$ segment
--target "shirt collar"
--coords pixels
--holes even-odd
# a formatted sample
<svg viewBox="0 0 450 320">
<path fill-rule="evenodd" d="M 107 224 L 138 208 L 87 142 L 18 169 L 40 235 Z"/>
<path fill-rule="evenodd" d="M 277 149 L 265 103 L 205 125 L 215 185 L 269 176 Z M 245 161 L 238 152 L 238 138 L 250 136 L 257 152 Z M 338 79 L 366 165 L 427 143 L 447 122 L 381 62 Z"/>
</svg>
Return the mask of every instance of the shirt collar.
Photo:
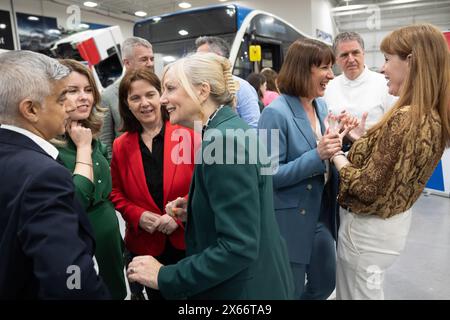
<svg viewBox="0 0 450 320">
<path fill-rule="evenodd" d="M 366 78 L 367 77 L 369 72 L 367 67 L 368 66 L 364 65 L 364 69 L 363 71 L 356 79 L 352 80 L 348 79 L 345 74 L 343 74 L 344 84 L 347 85 L 352 86 L 356 86 L 364 82 L 365 82 Z"/>
<path fill-rule="evenodd" d="M 41 137 L 23 128 L 11 125 L 2 124 L 0 128 L 5 129 L 12 131 L 13 131 L 26 136 L 36 143 L 38 145 L 48 154 L 54 159 L 56 160 L 57 157 L 59 153 L 56 147 Z"/>
</svg>

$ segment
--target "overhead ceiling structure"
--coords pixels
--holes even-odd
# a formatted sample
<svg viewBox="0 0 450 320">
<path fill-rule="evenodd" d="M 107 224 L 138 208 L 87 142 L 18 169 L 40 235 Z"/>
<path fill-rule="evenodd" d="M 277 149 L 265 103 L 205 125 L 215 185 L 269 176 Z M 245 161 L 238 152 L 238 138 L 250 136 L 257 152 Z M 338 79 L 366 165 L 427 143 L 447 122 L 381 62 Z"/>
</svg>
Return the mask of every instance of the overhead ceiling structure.
<svg viewBox="0 0 450 320">
<path fill-rule="evenodd" d="M 380 19 L 377 30 L 391 30 L 397 27 L 417 22 L 429 22 L 434 24 L 443 29 L 450 29 L 450 0 L 329 0 L 333 7 L 332 14 L 337 30 L 342 31 L 350 30 L 357 31 L 362 31 L 367 28 L 368 19 L 379 13 Z M 234 1 L 218 0 L 89 0 L 98 4 L 96 7 L 88 8 L 82 4 L 87 0 L 45 0 L 52 2 L 66 5 L 75 4 L 79 5 L 82 9 L 132 22 L 148 17 L 160 15 L 171 12 L 184 10 L 178 6 L 182 2 L 188 2 L 193 7 L 197 7 L 211 5 L 216 5 L 226 3 L 231 3 Z M 139 17 L 135 15 L 136 10 L 146 12 L 146 16 Z M 377 14 L 374 10 L 378 10 Z"/>
<path fill-rule="evenodd" d="M 366 29 L 376 22 L 380 24 L 376 26 L 378 30 L 391 30 L 398 27 L 414 23 L 427 22 L 434 24 L 442 29 L 446 29 L 450 28 L 450 0 L 332 0 L 332 4 L 335 6 L 332 10 L 332 15 L 339 31 L 349 30 L 358 31 L 362 31 Z M 379 19 L 375 21 L 377 14 Z"/>
<path fill-rule="evenodd" d="M 184 9 L 179 6 L 180 3 L 185 2 L 189 3 L 193 7 L 197 7 L 225 3 L 228 1 L 212 0 L 90 0 L 98 5 L 94 7 L 86 7 L 84 4 L 87 0 L 48 0 L 52 2 L 66 5 L 75 4 L 84 10 L 91 11 L 99 14 L 108 15 L 130 21 L 136 21 L 144 18 L 177 11 Z M 139 16 L 134 15 L 138 11 L 146 12 L 146 16 Z"/>
</svg>

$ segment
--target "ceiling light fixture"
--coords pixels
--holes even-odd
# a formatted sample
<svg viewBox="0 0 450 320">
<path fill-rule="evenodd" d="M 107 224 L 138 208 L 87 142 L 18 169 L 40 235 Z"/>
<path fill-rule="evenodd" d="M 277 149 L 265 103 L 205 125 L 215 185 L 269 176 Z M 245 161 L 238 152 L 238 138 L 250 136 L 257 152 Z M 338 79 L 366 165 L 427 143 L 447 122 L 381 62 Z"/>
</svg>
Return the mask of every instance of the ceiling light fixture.
<svg viewBox="0 0 450 320">
<path fill-rule="evenodd" d="M 342 6 L 333 8 L 330 10 L 333 12 L 348 11 L 361 9 L 365 9 L 369 6 L 367 5 L 350 5 L 346 6 Z"/>
<path fill-rule="evenodd" d="M 6 27 L 6 24 L 0 24 L 0 29 L 6 29 L 7 25 Z"/>
<path fill-rule="evenodd" d="M 147 13 L 143 11 L 136 11 L 134 14 L 139 17 L 143 17 L 147 16 Z"/>
<path fill-rule="evenodd" d="M 186 2 L 182 2 L 178 4 L 179 7 L 185 9 L 192 7 L 192 5 L 190 3 Z"/>
<path fill-rule="evenodd" d="M 87 7 L 93 8 L 99 5 L 95 2 L 87 1 L 82 4 Z"/>
<path fill-rule="evenodd" d="M 162 18 L 160 17 L 154 17 L 152 20 L 156 23 L 160 21 Z"/>
<path fill-rule="evenodd" d="M 29 16 L 27 19 L 31 21 L 39 21 L 39 18 L 35 16 Z"/>
<path fill-rule="evenodd" d="M 189 32 L 185 30 L 181 30 L 178 32 L 181 36 L 185 36 L 189 34 Z"/>
</svg>

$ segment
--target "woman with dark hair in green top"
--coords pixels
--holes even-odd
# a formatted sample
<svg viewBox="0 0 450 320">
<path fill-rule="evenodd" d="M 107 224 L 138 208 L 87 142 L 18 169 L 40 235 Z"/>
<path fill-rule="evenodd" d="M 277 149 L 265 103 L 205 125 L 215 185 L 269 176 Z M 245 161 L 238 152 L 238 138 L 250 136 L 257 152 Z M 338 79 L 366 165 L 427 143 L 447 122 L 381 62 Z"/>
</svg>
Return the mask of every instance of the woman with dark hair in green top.
<svg viewBox="0 0 450 320">
<path fill-rule="evenodd" d="M 111 177 L 106 147 L 96 139 L 99 133 L 102 123 L 101 113 L 102 109 L 98 106 L 100 95 L 90 70 L 79 62 L 67 59 L 59 61 L 72 71 L 67 78 L 68 87 L 66 96 L 68 103 L 73 103 L 76 109 L 69 114 L 70 118 L 66 126 L 66 132 L 65 136 L 53 142 L 59 150 L 59 156 L 63 163 L 73 174 L 77 198 L 86 210 L 94 232 L 96 243 L 95 257 L 99 267 L 99 273 L 108 287 L 113 299 L 124 299 L 126 295 L 126 288 L 124 276 L 123 252 L 123 243 L 114 206 L 109 199 L 112 187 Z"/>
</svg>

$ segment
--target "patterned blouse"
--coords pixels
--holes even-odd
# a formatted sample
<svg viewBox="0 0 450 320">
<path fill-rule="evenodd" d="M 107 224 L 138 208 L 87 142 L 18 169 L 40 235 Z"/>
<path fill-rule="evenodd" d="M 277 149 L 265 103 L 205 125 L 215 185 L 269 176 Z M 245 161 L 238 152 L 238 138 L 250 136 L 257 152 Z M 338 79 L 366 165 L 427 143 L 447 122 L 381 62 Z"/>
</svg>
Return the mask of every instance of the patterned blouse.
<svg viewBox="0 0 450 320">
<path fill-rule="evenodd" d="M 351 163 L 340 170 L 340 183 L 338 201 L 344 207 L 357 214 L 376 215 L 385 218 L 404 212 L 410 208 L 419 197 L 443 154 L 444 148 L 442 141 L 442 124 L 438 111 L 434 109 L 428 114 L 422 117 L 420 126 L 414 128 L 413 139 L 408 139 L 404 136 L 407 129 L 404 124 L 410 121 L 411 106 L 404 106 L 395 111 L 386 124 L 371 134 L 363 136 L 354 143 L 348 155 L 348 159 Z"/>
</svg>

